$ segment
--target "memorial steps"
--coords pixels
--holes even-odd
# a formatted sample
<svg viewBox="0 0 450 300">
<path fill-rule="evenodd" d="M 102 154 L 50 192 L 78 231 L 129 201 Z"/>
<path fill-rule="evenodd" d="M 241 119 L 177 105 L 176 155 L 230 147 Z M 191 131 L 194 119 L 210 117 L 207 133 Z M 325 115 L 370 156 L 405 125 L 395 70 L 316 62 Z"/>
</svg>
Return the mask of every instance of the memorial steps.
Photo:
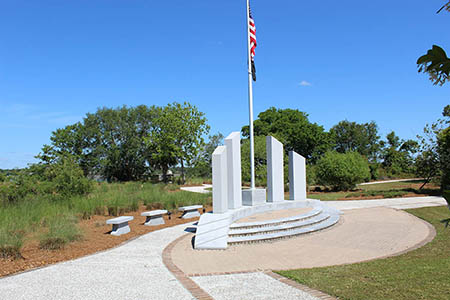
<svg viewBox="0 0 450 300">
<path fill-rule="evenodd" d="M 228 245 L 237 244 L 259 242 L 267 241 L 290 237 L 314 232 L 331 227 L 339 221 L 340 213 L 334 209 L 324 206 L 319 206 L 306 213 L 295 216 L 278 219 L 255 222 L 237 223 L 231 224 L 228 234 Z"/>
</svg>

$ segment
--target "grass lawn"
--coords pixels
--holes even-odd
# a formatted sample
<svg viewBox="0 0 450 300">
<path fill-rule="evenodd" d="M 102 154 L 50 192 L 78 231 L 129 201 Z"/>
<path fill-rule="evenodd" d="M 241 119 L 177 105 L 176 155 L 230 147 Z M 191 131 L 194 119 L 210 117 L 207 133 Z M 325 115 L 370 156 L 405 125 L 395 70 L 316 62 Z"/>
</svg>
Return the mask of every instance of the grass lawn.
<svg viewBox="0 0 450 300">
<path fill-rule="evenodd" d="M 399 256 L 362 263 L 330 267 L 284 271 L 278 271 L 279 274 L 292 279 L 313 288 L 342 299 L 450 299 L 450 228 L 445 229 L 440 221 L 449 217 L 450 213 L 448 207 L 433 207 L 416 209 L 407 211 L 429 222 L 436 228 L 437 234 L 434 240 L 421 248 Z"/>
<path fill-rule="evenodd" d="M 385 198 L 392 198 L 410 196 L 418 196 L 439 195 L 439 187 L 431 184 L 426 185 L 422 190 L 419 189 L 424 181 L 422 180 L 410 180 L 412 181 L 399 182 L 381 183 L 369 185 L 362 185 L 357 187 L 357 190 L 353 191 L 339 192 L 312 192 L 308 193 L 308 198 L 317 199 L 325 201 L 339 200 L 343 200 Z"/>
</svg>

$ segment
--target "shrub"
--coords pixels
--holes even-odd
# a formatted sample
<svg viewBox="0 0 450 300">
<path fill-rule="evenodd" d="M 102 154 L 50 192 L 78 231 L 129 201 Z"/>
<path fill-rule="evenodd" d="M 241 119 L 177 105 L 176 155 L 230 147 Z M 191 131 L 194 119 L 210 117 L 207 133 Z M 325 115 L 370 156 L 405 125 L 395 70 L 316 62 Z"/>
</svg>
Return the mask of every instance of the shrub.
<svg viewBox="0 0 450 300">
<path fill-rule="evenodd" d="M 15 259 L 22 258 L 21 252 L 20 252 L 23 245 L 25 232 L 16 228 L 12 229 L 4 224 L 0 227 L 0 258 L 11 258 Z"/>
<path fill-rule="evenodd" d="M 93 183 L 88 179 L 84 175 L 83 171 L 80 166 L 76 163 L 73 157 L 66 156 L 68 157 L 63 157 L 53 164 L 48 166 L 44 173 L 45 178 L 49 181 L 53 183 L 54 191 L 64 196 L 79 195 L 83 195 L 87 194 L 92 191 L 93 187 Z"/>
<path fill-rule="evenodd" d="M 377 163 L 371 163 L 369 164 L 370 172 L 370 179 L 373 180 L 378 180 L 380 176 L 379 167 L 381 166 Z"/>
<path fill-rule="evenodd" d="M 54 250 L 63 248 L 67 244 L 76 240 L 80 239 L 82 236 L 80 229 L 77 226 L 75 217 L 70 215 L 59 215 L 50 218 L 46 223 L 48 223 L 48 230 L 40 236 L 40 248 L 50 250 Z"/>
<path fill-rule="evenodd" d="M 443 193 L 443 196 L 446 200 L 449 206 L 450 209 L 450 188 L 449 190 L 445 190 Z"/>
<path fill-rule="evenodd" d="M 355 188 L 357 184 L 369 179 L 370 177 L 370 172 L 367 160 L 359 154 L 355 152 L 339 153 L 332 151 L 325 154 L 318 162 L 316 168 L 318 184 L 331 187 L 336 190 L 347 190 Z"/>
<path fill-rule="evenodd" d="M 306 175 L 307 185 L 310 186 L 316 185 L 317 181 L 316 169 L 315 165 L 306 165 Z"/>
</svg>

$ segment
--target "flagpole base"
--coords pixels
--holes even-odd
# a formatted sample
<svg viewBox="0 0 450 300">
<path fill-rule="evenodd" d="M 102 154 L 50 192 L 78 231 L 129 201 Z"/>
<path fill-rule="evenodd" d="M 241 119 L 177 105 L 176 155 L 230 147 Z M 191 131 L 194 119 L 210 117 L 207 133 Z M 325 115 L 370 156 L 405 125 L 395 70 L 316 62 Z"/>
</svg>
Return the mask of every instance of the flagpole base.
<svg viewBox="0 0 450 300">
<path fill-rule="evenodd" d="M 262 188 L 255 188 L 253 189 L 248 189 L 242 190 L 242 204 L 245 206 L 253 206 L 266 203 L 266 189 Z"/>
</svg>

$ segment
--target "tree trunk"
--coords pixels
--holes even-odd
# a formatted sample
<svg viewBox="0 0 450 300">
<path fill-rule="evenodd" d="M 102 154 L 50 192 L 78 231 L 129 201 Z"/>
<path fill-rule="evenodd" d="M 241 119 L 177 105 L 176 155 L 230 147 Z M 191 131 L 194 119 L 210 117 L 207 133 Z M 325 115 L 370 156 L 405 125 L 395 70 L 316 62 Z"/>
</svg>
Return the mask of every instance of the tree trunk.
<svg viewBox="0 0 450 300">
<path fill-rule="evenodd" d="M 166 183 L 167 183 L 168 180 L 167 179 L 168 166 L 167 165 L 163 165 L 162 167 L 163 177 L 163 182 Z"/>
<path fill-rule="evenodd" d="M 182 184 L 186 183 L 185 182 L 185 176 L 184 167 L 184 163 L 182 159 L 181 162 L 181 176 Z"/>
</svg>

